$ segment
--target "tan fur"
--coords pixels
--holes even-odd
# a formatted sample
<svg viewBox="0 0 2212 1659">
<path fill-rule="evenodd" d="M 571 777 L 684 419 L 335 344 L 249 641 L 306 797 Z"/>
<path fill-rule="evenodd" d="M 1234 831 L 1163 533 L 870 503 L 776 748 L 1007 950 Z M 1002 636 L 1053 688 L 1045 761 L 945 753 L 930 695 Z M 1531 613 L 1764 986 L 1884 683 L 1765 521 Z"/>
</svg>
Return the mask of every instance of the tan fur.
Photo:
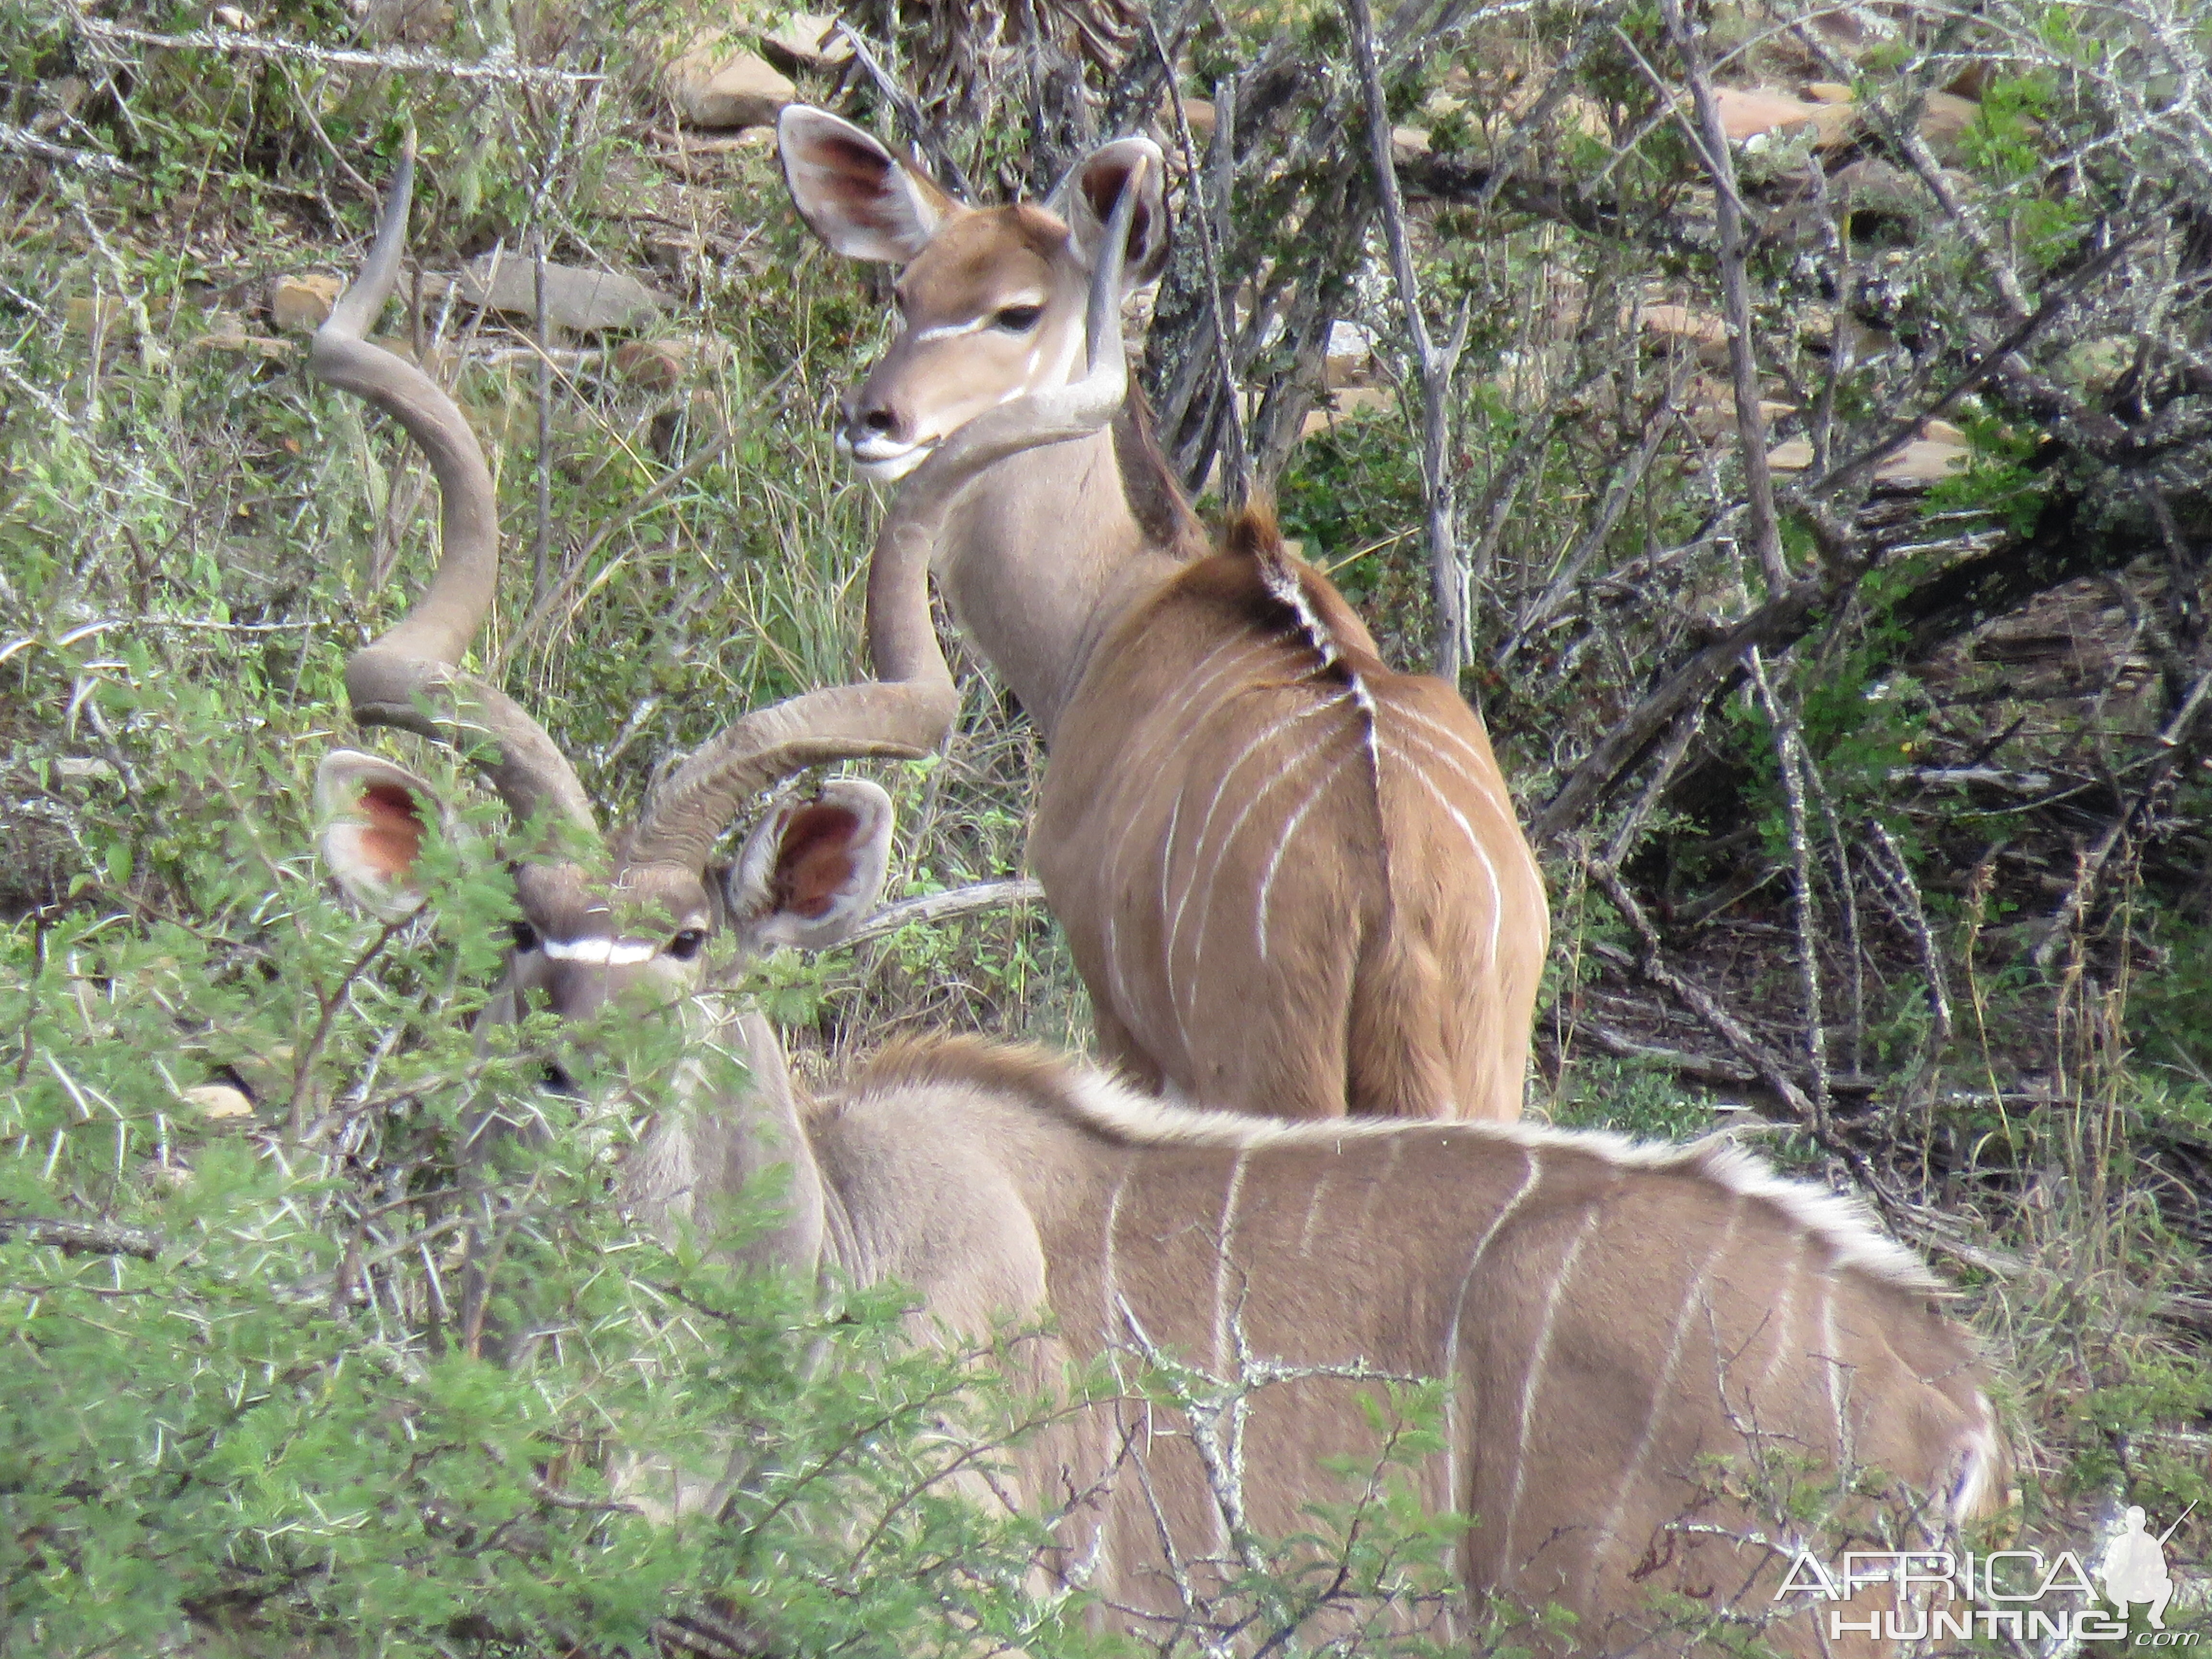
<svg viewBox="0 0 2212 1659">
<path fill-rule="evenodd" d="M 1291 1116 L 1365 1115 L 1510 1119 L 1518 1115 L 1533 1010 L 1549 933 L 1545 890 L 1479 718 L 1441 681 L 1389 672 L 1356 617 L 1322 575 L 1285 553 L 1270 522 L 1236 525 L 1228 552 L 1186 566 L 1130 605 L 1107 631 L 1058 725 L 1030 849 L 1098 1012 L 1102 1049 L 1142 1085 L 1170 1085 L 1187 1097 Z"/>
<path fill-rule="evenodd" d="M 1264 512 L 1232 524 L 1228 550 L 1209 557 L 1186 497 L 1161 460 L 1137 397 L 1109 428 L 1039 445 L 963 471 L 924 550 L 961 629 L 1005 678 L 1044 737 L 1050 755 L 1030 852 L 1092 997 L 1102 1050 L 1134 1081 L 1260 1114 L 1507 1118 L 1517 1115 L 1549 917 L 1542 884 L 1479 715 L 1441 680 L 1389 672 L 1354 613 L 1321 573 L 1291 558 Z M 923 183 L 865 134 L 825 114 L 785 114 L 786 170 L 801 210 L 833 246 L 854 246 L 854 201 L 817 189 L 815 147 L 839 163 L 869 154 L 878 192 L 859 206 L 902 225 L 902 331 L 844 407 L 844 441 L 866 465 L 911 469 L 1027 400 L 1069 386 L 1084 360 L 1103 206 L 1121 201 L 1134 140 L 1094 152 L 1044 208 L 951 209 L 942 221 L 907 210 Z M 940 672 L 924 586 L 896 531 L 905 507 L 894 502 L 871 574 L 871 630 L 877 671 L 889 683 Z M 1148 271 L 1166 254 L 1165 203 L 1142 184 L 1135 245 Z M 900 502 L 933 500 L 921 472 Z M 1011 329 L 995 319 L 1035 307 L 1034 323 Z"/>
<path fill-rule="evenodd" d="M 1911 1537 L 1941 1530 L 1951 1499 L 1978 1509 L 2001 1486 L 2002 1452 L 1972 1343 L 1933 1306 L 1927 1269 L 1840 1199 L 1773 1172 L 1733 1146 L 1670 1147 L 1522 1126 L 1385 1123 L 1288 1124 L 1159 1104 L 1046 1054 L 964 1041 L 899 1044 L 806 1128 L 840 1237 L 861 1240 L 848 1271 L 902 1275 L 923 1291 L 927 1312 L 971 1331 L 994 1313 L 1050 1311 L 1056 1337 L 1031 1357 L 1042 1380 L 1068 1362 L 1161 1352 L 1230 1381 L 1238 1353 L 1297 1368 L 1449 1378 L 1446 1449 L 1419 1470 L 1426 1502 L 1473 1517 L 1459 1562 L 1470 1588 L 1573 1612 L 1578 1653 L 1685 1652 L 1689 1641 L 1652 1609 L 1655 1594 L 1763 1617 L 1787 1563 L 1753 1539 L 1789 1540 L 1791 1527 L 1744 1495 L 1773 1479 L 1802 1501 L 1845 1465 L 1881 1494 L 1833 1505 L 1845 1531 L 1887 1517 Z M 1175 1612 L 1159 1524 L 1202 1589 L 1223 1565 L 1220 1517 L 1177 1414 L 1128 1401 L 1104 1403 L 1018 1454 L 1016 1488 L 1032 1504 L 1092 1492 L 1062 1524 L 1056 1559 L 1122 1616 Z M 1247 1428 L 1244 1496 L 1254 1527 L 1277 1534 L 1309 1527 L 1306 1506 L 1337 1495 L 1318 1459 L 1374 1454 L 1358 1397 L 1380 1383 L 1314 1376 L 1258 1389 Z M 1765 1632 L 1784 1652 L 1823 1652 L 1802 1601 Z M 1540 1652 L 1568 1652 L 1565 1638 L 1524 1631 Z M 1853 1637 L 1824 1650 L 1869 1652 Z"/>
</svg>

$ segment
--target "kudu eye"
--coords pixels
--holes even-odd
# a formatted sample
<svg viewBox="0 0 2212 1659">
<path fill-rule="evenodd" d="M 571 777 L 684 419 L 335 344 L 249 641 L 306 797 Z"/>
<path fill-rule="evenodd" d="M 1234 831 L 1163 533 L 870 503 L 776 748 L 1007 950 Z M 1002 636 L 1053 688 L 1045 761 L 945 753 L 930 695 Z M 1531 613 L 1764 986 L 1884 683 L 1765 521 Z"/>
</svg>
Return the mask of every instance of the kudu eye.
<svg viewBox="0 0 2212 1659">
<path fill-rule="evenodd" d="M 992 320 L 995 326 L 1011 332 L 1019 333 L 1025 332 L 1036 326 L 1042 313 L 1042 307 L 1038 306 L 1018 306 L 1003 308 L 997 312 Z"/>
<path fill-rule="evenodd" d="M 707 937 L 704 931 L 696 927 L 683 929 L 672 936 L 666 947 L 667 954 L 677 960 L 688 961 L 696 957 Z"/>
<path fill-rule="evenodd" d="M 528 952 L 538 948 L 540 939 L 536 929 L 528 921 L 516 921 L 512 927 L 512 940 L 514 950 L 522 952 Z"/>
</svg>

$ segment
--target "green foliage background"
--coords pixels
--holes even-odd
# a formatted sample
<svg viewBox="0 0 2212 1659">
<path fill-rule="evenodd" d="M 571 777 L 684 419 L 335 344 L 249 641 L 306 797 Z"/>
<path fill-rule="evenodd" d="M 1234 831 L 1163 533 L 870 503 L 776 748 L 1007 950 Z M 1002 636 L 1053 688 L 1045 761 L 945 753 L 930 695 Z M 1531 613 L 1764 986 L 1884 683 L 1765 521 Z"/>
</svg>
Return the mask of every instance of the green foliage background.
<svg viewBox="0 0 2212 1659">
<path fill-rule="evenodd" d="M 84 11 L 0 0 L 0 112 L 12 131 L 92 160 L 27 164 L 0 191 L 0 1648 L 10 1654 L 642 1653 L 655 1619 L 712 1604 L 775 1652 L 1075 1654 L 1096 1644 L 1079 1606 L 1024 1595 L 1024 1528 L 981 1518 L 945 1476 L 963 1447 L 1004 1443 L 1045 1408 L 989 1379 L 1004 1356 L 909 1346 L 894 1291 L 835 1295 L 718 1267 L 703 1240 L 672 1250 L 639 1236 L 609 1201 L 609 1170 L 661 1095 L 673 1040 L 617 1025 L 600 1035 L 632 1084 L 620 1107 L 573 1112 L 534 1086 L 548 1032 L 471 1033 L 514 915 L 496 814 L 466 805 L 434 856 L 435 919 L 397 930 L 337 903 L 311 857 L 310 781 L 320 755 L 352 743 L 338 678 L 345 655 L 401 615 L 427 568 L 435 503 L 402 443 L 309 380 L 264 313 L 268 282 L 344 274 L 404 126 L 421 135 L 424 189 L 413 244 L 428 270 L 542 243 L 550 258 L 644 270 L 676 294 L 666 384 L 571 342 L 557 358 L 547 450 L 526 342 L 471 308 L 429 295 L 394 328 L 437 342 L 436 363 L 486 438 L 509 528 L 506 588 L 478 664 L 539 713 L 611 816 L 736 713 L 813 685 L 857 678 L 860 566 L 876 510 L 835 460 L 825 415 L 884 337 L 866 276 L 826 257 L 790 214 L 764 147 L 672 143 L 655 75 L 665 45 L 702 21 L 679 3 L 565 19 L 548 8 L 465 5 L 436 46 L 453 63 L 507 50 L 574 78 L 529 83 L 133 39 L 230 27 L 200 7 Z M 1894 836 L 1924 896 L 1933 969 L 1903 925 L 1872 921 L 1826 1013 L 1871 1085 L 1823 1137 L 1754 1127 L 1779 1161 L 1814 1176 L 1858 1176 L 1855 1152 L 1905 1200 L 1889 1217 L 1959 1279 L 2008 1381 L 2024 1534 L 2077 1548 L 2122 1490 L 2166 1517 L 2212 1503 L 2212 1290 L 2203 1261 L 2212 1175 L 2201 767 L 2054 974 L 2024 959 L 2065 818 L 1968 793 L 1935 806 L 1899 778 L 2027 720 L 2003 764 L 2089 769 L 2142 742 L 2157 710 L 2116 694 L 2092 706 L 1956 656 L 1900 665 L 1922 579 L 1954 556 L 1953 536 L 2030 537 L 2053 501 L 2079 494 L 2109 523 L 2119 492 L 2080 458 L 2049 459 L 2056 422 L 1994 395 L 1960 422 L 1974 451 L 1900 515 L 1936 551 L 1911 552 L 1863 586 L 1821 629 L 1776 655 L 1783 703 L 1826 783 L 1826 834 Z M 1760 596 L 1734 544 L 1707 535 L 1737 475 L 1675 431 L 1591 544 L 1575 608 L 1546 620 L 1501 666 L 1508 626 L 1552 581 L 1635 449 L 1640 422 L 1688 398 L 1698 367 L 1628 318 L 1710 274 L 1696 242 L 1638 233 L 1695 225 L 1694 164 L 1634 53 L 1660 50 L 1656 12 L 1632 7 L 1580 73 L 1581 122 L 1551 131 L 1547 161 L 1626 205 L 1565 231 L 1506 198 L 1434 208 L 1423 256 L 1437 305 L 1470 317 L 1458 472 L 1471 538 L 1495 522 L 1477 587 L 1484 654 L 1466 684 L 1531 804 L 1648 688 L 1655 665 Z M 1780 1045 L 1796 984 L 1784 939 L 1790 827 L 1773 720 L 1747 696 L 1723 700 L 1696 750 L 1698 787 L 1656 801 L 1623 866 L 1669 945 Z M 1079 1046 L 1088 1021 L 1054 930 L 1033 908 L 914 929 L 823 962 L 769 963 L 752 986 L 787 1030 L 796 1066 L 818 1081 L 901 1030 L 966 1029 Z M 1556 1121 L 1683 1136 L 1750 1120 L 1742 1078 L 1674 1064 L 1698 1034 L 1632 1024 L 1623 965 L 1642 948 L 1621 913 L 1588 884 L 1585 848 L 1553 849 L 1557 939 L 1532 1107 Z M 1420 660 L 1430 626 L 1419 477 L 1402 416 L 1362 415 L 1287 450 L 1276 483 L 1286 528 L 1364 609 L 1401 662 Z M 1038 761 L 1026 724 L 963 659 L 961 729 L 945 757 L 882 772 L 902 809 L 895 898 L 1016 872 Z M 1271 1553 L 1231 1601 L 1322 1646 L 1310 1548 L 1349 1557 L 1370 1607 L 1437 1597 L 1451 1527 L 1415 1512 L 1400 1481 L 1434 1428 L 1419 1390 L 1377 1404 L 1381 1465 L 1341 1469 L 1308 1552 Z M 2094 99 L 2041 70 L 1990 76 L 1956 163 L 2033 273 L 2091 234 L 2082 198 L 2043 188 L 2060 138 L 2094 131 Z M 1581 21 L 1569 8 L 1447 32 L 1408 67 L 1394 112 L 1427 123 L 1436 167 L 1485 154 Z M 1872 210 L 1850 222 L 1897 303 L 1889 320 L 1942 344 L 1990 302 L 1959 246 Z M 1778 244 L 1754 267 L 1761 329 L 1809 406 L 1827 364 L 1816 260 Z M 1224 15 L 1200 31 L 1187 93 L 1274 52 L 1344 52 L 1328 8 Z M 720 1469 L 738 1455 L 753 1477 L 720 1519 L 672 1526 L 627 1507 L 626 1458 Z M 1309 155 L 1249 192 L 1237 212 L 1287 262 L 1312 238 L 1296 216 L 1324 161 Z M 456 1289 L 471 1228 L 502 1251 L 491 1325 L 514 1340 L 504 1364 L 471 1356 Z M 262 39 L 361 45 L 350 11 L 283 3 L 251 20 Z M 1905 373 L 1893 359 L 1832 386 L 1835 406 L 1872 426 Z M 465 1127 L 494 1108 L 535 1127 L 527 1155 L 465 1156 Z M 1387 301 L 1369 283 L 1342 297 L 1383 339 L 1382 379 L 1404 375 Z M 2052 344 L 2051 373 L 2087 384 L 2108 343 L 2087 328 Z M 2045 7 L 2046 46 L 2093 69 L 2107 49 Z M 447 757 L 380 733 L 373 740 L 473 799 Z M 1028 155 L 1004 118 L 975 146 L 1003 171 Z M 1868 59 L 1868 76 L 1917 72 L 1953 46 Z M 1254 382 L 1306 373 L 1287 347 L 1246 364 Z M 19 1224 L 49 1218 L 94 1230 L 65 1249 Z M 1870 879 L 1845 857 L 1819 902 Z"/>
</svg>

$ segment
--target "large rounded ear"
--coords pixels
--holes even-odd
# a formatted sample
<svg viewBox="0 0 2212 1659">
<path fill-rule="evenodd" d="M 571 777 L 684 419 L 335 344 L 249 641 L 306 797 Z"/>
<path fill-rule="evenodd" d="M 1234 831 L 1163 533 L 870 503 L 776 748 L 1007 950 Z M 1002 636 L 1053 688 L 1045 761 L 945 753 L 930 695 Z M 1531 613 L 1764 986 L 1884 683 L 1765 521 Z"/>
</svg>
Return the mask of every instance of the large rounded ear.
<svg viewBox="0 0 2212 1659">
<path fill-rule="evenodd" d="M 871 781 L 838 777 L 814 790 L 786 792 L 748 837 L 738 860 L 725 875 L 725 896 L 741 949 L 754 954 L 782 946 L 818 951 L 836 944 L 876 909 L 886 874 L 894 812 L 889 794 Z"/>
<path fill-rule="evenodd" d="M 939 187 L 902 161 L 864 130 L 829 112 L 800 103 L 786 106 L 778 119 L 779 151 L 788 189 L 805 221 L 830 248 L 848 258 L 903 264 L 914 258 L 960 207 Z"/>
<path fill-rule="evenodd" d="M 369 754 L 341 749 L 327 755 L 318 769 L 315 793 L 319 848 L 325 862 L 348 896 L 369 913 L 388 921 L 402 919 L 421 906 L 422 895 L 414 884 L 414 873 L 429 826 L 445 818 L 444 805 L 431 786 L 405 769 Z"/>
<path fill-rule="evenodd" d="M 1124 272 L 1125 290 L 1134 291 L 1158 280 L 1168 257 L 1170 228 L 1164 193 L 1164 159 L 1158 146 L 1145 137 L 1129 137 L 1103 145 L 1076 165 L 1054 191 L 1047 204 L 1069 226 L 1077 253 L 1086 270 L 1095 269 L 1101 254 L 1105 228 L 1121 194 L 1140 158 L 1146 161 L 1131 224 Z"/>
</svg>

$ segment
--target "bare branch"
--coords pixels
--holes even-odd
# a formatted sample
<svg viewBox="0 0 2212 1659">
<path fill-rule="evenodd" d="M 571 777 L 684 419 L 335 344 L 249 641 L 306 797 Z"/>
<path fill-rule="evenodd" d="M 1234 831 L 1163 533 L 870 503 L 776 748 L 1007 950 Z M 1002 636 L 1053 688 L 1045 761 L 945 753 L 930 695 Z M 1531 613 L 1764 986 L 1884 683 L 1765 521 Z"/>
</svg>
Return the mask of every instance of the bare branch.
<svg viewBox="0 0 2212 1659">
<path fill-rule="evenodd" d="M 1771 591 L 1779 591 L 1791 580 L 1782 548 L 1760 399 L 1746 263 L 1745 209 L 1738 191 L 1734 161 L 1707 67 L 1701 38 L 1686 25 L 1680 0 L 1661 0 L 1661 8 L 1692 95 L 1702 141 L 1700 148 L 1715 188 L 1719 244 L 1717 254 L 1737 430 L 1753 548 Z"/>
<path fill-rule="evenodd" d="M 524 64 L 514 59 L 509 48 L 495 48 L 481 59 L 465 60 L 415 48 L 396 47 L 377 52 L 330 48 L 277 38 L 202 30 L 183 34 L 156 33 L 106 21 L 72 8 L 72 23 L 81 33 L 97 40 L 167 50 L 198 50 L 409 75 L 420 74 L 547 87 L 594 85 L 607 78 L 600 74 Z"/>
<path fill-rule="evenodd" d="M 1431 581 L 1437 611 L 1433 664 L 1436 673 L 1455 684 L 1469 655 L 1467 577 L 1457 544 L 1449 457 L 1450 446 L 1449 393 L 1453 376 L 1465 343 L 1470 313 L 1464 307 L 1452 339 L 1440 347 L 1432 337 L 1424 313 L 1393 151 L 1392 133 L 1368 0 L 1344 0 L 1365 102 L 1371 161 L 1396 288 L 1405 316 L 1422 395 L 1421 465 Z"/>
<path fill-rule="evenodd" d="M 34 155 L 50 161 L 117 176 L 135 177 L 137 171 L 118 159 L 99 152 L 60 144 L 27 129 L 0 122 L 0 148 Z"/>
<path fill-rule="evenodd" d="M 157 1258 L 164 1246 L 161 1236 L 149 1230 L 119 1224 L 82 1222 L 65 1219 L 0 1215 L 0 1240 L 61 1249 L 67 1255 L 93 1254 L 131 1256 L 149 1261 Z"/>
<path fill-rule="evenodd" d="M 1752 680 L 1762 709 L 1771 726 L 1786 812 L 1794 880 L 1794 909 L 1798 937 L 1800 973 L 1805 1011 L 1805 1040 L 1812 1086 L 1809 1097 L 1816 1133 L 1825 1133 L 1830 1099 L 1820 957 L 1817 899 L 1814 886 L 1805 780 L 1808 764 L 1795 723 L 1777 699 L 1759 651 L 1754 646 L 1747 655 Z"/>
<path fill-rule="evenodd" d="M 910 925 L 934 925 L 954 918 L 1042 901 L 1044 895 L 1041 884 L 1032 878 L 1018 878 L 975 884 L 902 901 L 884 908 L 847 936 L 846 944 L 859 944 L 889 936 Z"/>
</svg>

